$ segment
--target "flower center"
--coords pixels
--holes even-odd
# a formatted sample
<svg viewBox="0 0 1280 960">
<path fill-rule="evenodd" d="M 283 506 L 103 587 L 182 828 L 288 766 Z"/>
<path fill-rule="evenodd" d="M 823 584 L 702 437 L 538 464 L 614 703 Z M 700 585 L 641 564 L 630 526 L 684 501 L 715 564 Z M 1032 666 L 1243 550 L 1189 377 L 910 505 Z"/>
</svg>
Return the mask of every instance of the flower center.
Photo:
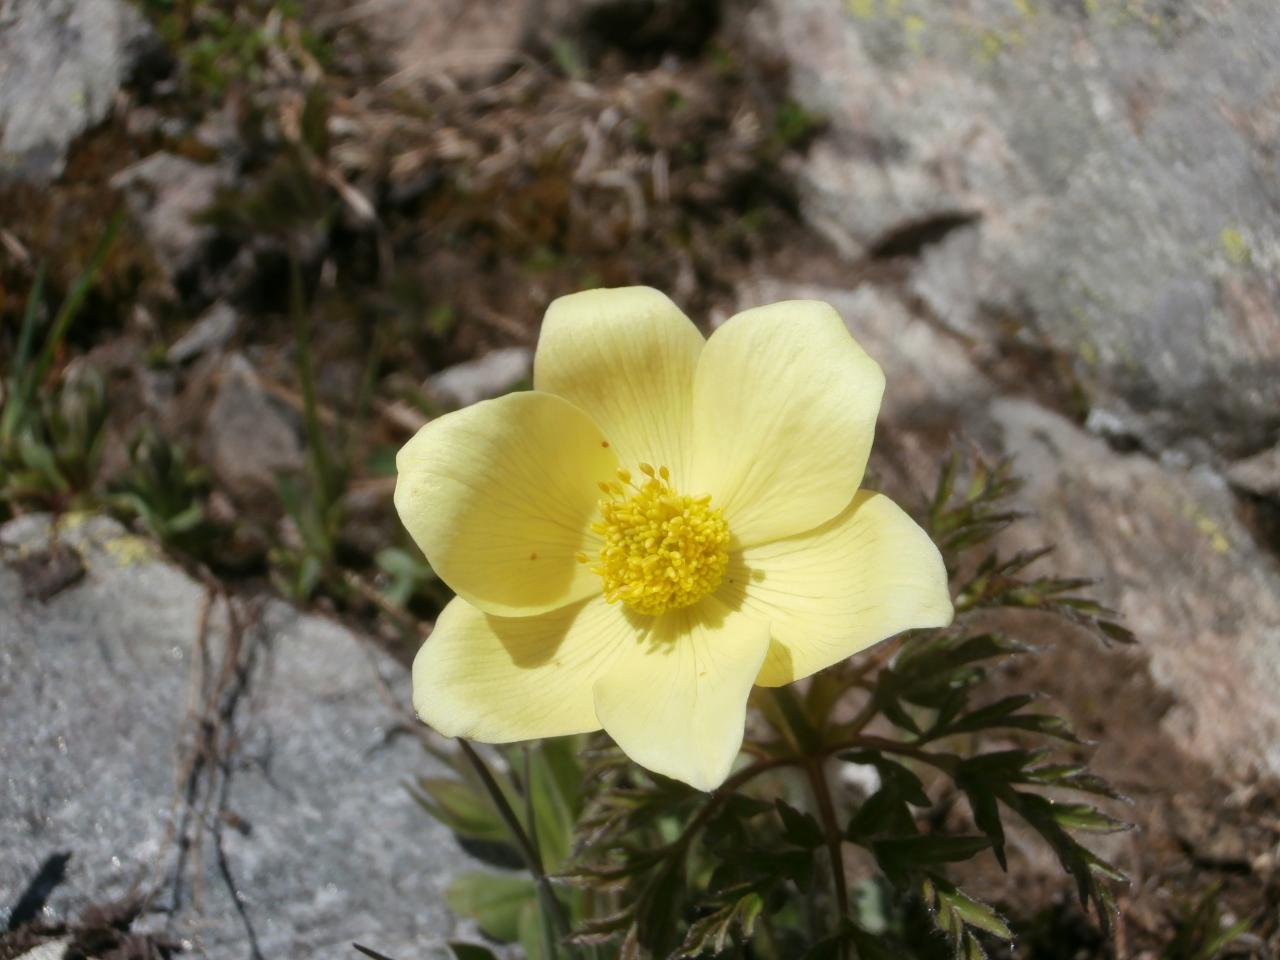
<svg viewBox="0 0 1280 960">
<path fill-rule="evenodd" d="M 669 469 L 641 463 L 640 468 L 646 479 L 634 484 L 629 470 L 619 469 L 617 480 L 599 483 L 607 498 L 598 502 L 601 518 L 592 528 L 605 539 L 596 565 L 591 568 L 603 581 L 605 599 L 611 603 L 620 600 L 637 613 L 652 615 L 688 606 L 716 588 L 722 580 L 728 561 L 729 530 L 721 511 L 710 505 L 710 495 L 695 497 L 677 494 L 671 487 Z M 579 562 L 589 562 L 586 554 L 578 554 Z"/>
</svg>

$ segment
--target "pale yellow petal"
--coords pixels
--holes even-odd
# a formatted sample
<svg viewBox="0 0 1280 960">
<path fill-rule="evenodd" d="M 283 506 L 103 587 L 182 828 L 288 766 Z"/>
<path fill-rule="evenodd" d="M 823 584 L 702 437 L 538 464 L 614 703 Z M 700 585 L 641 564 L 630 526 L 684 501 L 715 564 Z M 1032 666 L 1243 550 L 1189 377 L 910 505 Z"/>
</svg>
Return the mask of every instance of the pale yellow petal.
<svg viewBox="0 0 1280 960">
<path fill-rule="evenodd" d="M 869 646 L 908 629 L 946 626 L 953 616 L 946 571 L 938 550 L 923 529 L 887 497 L 868 491 L 859 491 L 846 511 L 810 533 L 747 549 L 731 557 L 725 580 L 715 596 L 735 609 L 771 624 L 773 643 L 756 683 L 765 686 L 779 686 L 810 675 Z"/>
<path fill-rule="evenodd" d="M 712 495 L 712 502 L 723 510 L 736 539 L 747 546 L 804 532 L 834 517 L 848 504 L 862 479 L 885 381 L 880 368 L 853 340 L 835 309 L 822 302 L 792 301 L 749 310 L 732 317 L 709 338 L 698 365 L 694 395 L 694 470 L 689 492 Z"/>
<path fill-rule="evenodd" d="M 413 706 L 423 720 L 442 734 L 496 743 L 580 733 L 599 729 L 593 702 L 593 684 L 615 663 L 622 649 L 638 645 L 649 625 L 627 616 L 623 609 L 598 597 L 536 616 L 507 618 L 488 615 L 459 598 L 447 605 L 413 662 Z"/>
<path fill-rule="evenodd" d="M 559 298 L 551 304 L 544 319 L 535 358 L 534 379 L 535 388 L 560 395 L 589 413 L 614 446 L 622 465 L 633 471 L 641 461 L 669 467 L 678 486 L 687 475 L 694 374 L 705 339 L 693 324 L 663 293 L 646 287 L 591 290 Z"/>
<path fill-rule="evenodd" d="M 727 778 L 743 741 L 747 698 L 769 647 L 769 625 L 731 611 L 710 597 L 694 606 L 661 615 L 643 644 L 624 647 L 616 662 L 595 684 L 595 709 L 602 726 L 632 760 L 649 769 L 702 790 L 713 790 Z"/>
<path fill-rule="evenodd" d="M 600 540 L 590 529 L 600 495 L 597 482 L 613 478 L 618 462 L 599 429 L 585 413 L 558 396 L 526 391 L 483 402 L 429 422 L 402 448 L 397 457 L 398 476 L 394 500 L 401 519 L 437 573 L 457 594 L 487 612 L 502 615 L 525 615 L 552 609 L 584 598 L 601 589 L 600 578 L 574 559 L 578 550 L 594 555 Z"/>
</svg>

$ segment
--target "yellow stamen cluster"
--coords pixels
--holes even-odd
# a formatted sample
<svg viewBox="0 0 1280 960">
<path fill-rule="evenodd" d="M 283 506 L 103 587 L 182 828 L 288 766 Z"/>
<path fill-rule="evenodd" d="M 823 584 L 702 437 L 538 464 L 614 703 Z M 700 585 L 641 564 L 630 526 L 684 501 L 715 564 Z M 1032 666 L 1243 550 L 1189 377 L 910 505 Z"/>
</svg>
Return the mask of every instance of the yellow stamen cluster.
<svg viewBox="0 0 1280 960">
<path fill-rule="evenodd" d="M 720 585 L 727 565 L 730 534 L 722 513 L 710 505 L 710 496 L 692 497 L 675 493 L 671 487 L 669 470 L 641 463 L 640 468 L 646 479 L 634 484 L 629 470 L 618 470 L 618 480 L 599 483 L 607 498 L 599 502 L 601 518 L 592 528 L 604 538 L 597 565 L 592 568 L 603 580 L 605 597 L 610 603 L 620 600 L 637 613 L 653 615 L 692 604 Z M 589 562 L 586 554 L 578 554 L 580 562 Z"/>
</svg>

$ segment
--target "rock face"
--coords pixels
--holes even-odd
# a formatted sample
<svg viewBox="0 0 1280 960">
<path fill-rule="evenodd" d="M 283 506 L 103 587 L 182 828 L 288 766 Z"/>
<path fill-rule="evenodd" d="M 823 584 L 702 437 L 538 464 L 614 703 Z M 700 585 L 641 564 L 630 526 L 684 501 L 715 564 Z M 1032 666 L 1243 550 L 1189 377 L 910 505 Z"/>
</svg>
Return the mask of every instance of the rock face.
<svg viewBox="0 0 1280 960">
<path fill-rule="evenodd" d="M 1015 472 L 1027 481 L 1018 502 L 1031 516 L 1008 530 L 1003 546 L 1008 549 L 1057 545 L 1044 567 L 1066 575 L 1098 577 L 1101 599 L 1121 613 L 1142 644 L 1135 653 L 1120 651 L 1118 660 L 1082 656 L 1068 646 L 1048 649 L 1041 659 L 1075 670 L 1082 661 L 1094 669 L 1144 670 L 1171 701 L 1158 722 L 1167 742 L 1225 780 L 1247 781 L 1258 774 L 1280 777 L 1280 707 L 1273 692 L 1280 687 L 1280 565 L 1258 545 L 1237 517 L 1228 483 L 1206 466 L 1189 468 L 1163 463 L 1140 453 L 1122 454 L 1066 419 L 1026 397 L 1010 396 L 986 375 L 968 344 L 914 311 L 890 289 L 867 284 L 850 291 L 765 280 L 740 292 L 741 307 L 789 298 L 825 299 L 838 309 L 861 344 L 885 369 L 887 386 L 873 462 L 879 476 L 871 479 L 904 496 L 931 490 L 940 457 L 954 438 L 969 437 L 994 454 L 1015 457 Z"/>
<path fill-rule="evenodd" d="M 238 352 L 225 357 L 219 368 L 218 385 L 206 419 L 202 450 L 206 460 L 219 480 L 237 496 L 245 500 L 275 494 L 278 474 L 300 471 L 304 461 L 304 452 L 296 421 L 269 396 L 248 359 Z"/>
<path fill-rule="evenodd" d="M 445 956 L 441 941 L 454 930 L 442 902 L 442 889 L 463 859 L 450 835 L 417 807 L 403 786 L 413 776 L 439 771 L 413 734 L 407 703 L 407 672 L 345 629 L 272 600 L 255 608 L 218 597 L 106 519 L 62 523 L 54 535 L 46 518 L 26 517 L 0 528 L 5 564 L 0 564 L 0 743 L 0 903 L 9 910 L 49 858 L 69 853 L 64 880 L 52 889 L 42 920 L 75 920 L 91 908 L 132 897 L 149 904 L 134 929 L 166 936 L 197 956 L 213 958 L 340 956 L 357 940 L 394 956 Z M 55 539 L 82 555 L 84 578 L 43 602 L 28 597 L 12 557 L 35 557 Z"/>
<path fill-rule="evenodd" d="M 11 177 L 46 182 L 62 173 L 66 149 L 75 138 L 106 116 L 118 89 L 153 39 L 140 10 L 123 0 L 0 0 L 0 182 Z"/>
<path fill-rule="evenodd" d="M 533 351 L 526 347 L 514 346 L 492 350 L 479 358 L 452 366 L 431 376 L 425 385 L 426 392 L 434 401 L 447 408 L 458 408 L 498 396 L 515 388 L 521 381 L 530 379 L 532 373 Z"/>
<path fill-rule="evenodd" d="M 1119 454 L 1061 417 L 1025 401 L 1000 400 L 991 410 L 1006 450 L 1017 455 L 1017 469 L 1028 481 L 1021 498 L 1038 519 L 1021 534 L 1023 546 L 1032 546 L 1031 539 L 1056 545 L 1053 567 L 1100 578 L 1099 592 L 1107 603 L 1120 611 L 1148 654 L 1151 677 L 1175 700 L 1161 722 L 1173 741 L 1225 777 L 1248 783 L 1258 772 L 1280 778 L 1280 710 L 1274 692 L 1280 688 L 1280 570 L 1236 518 L 1233 499 L 1224 480 L 1206 468 L 1169 468 L 1141 454 Z"/>
<path fill-rule="evenodd" d="M 1022 332 L 1071 355 L 1092 402 L 1156 449 L 1170 442 L 1241 457 L 1274 443 L 1280 424 L 1280 96 L 1280 23 L 1272 0 L 1182 4 L 1097 0 L 1058 2 L 992 0 L 930 5 L 877 0 L 774 0 L 754 15 L 759 44 L 790 61 L 794 96 L 831 122 L 798 171 L 807 218 L 852 256 L 920 255 L 909 285 L 950 328 L 979 337 Z"/>
<path fill-rule="evenodd" d="M 392 68 L 400 79 L 443 78 L 482 79 L 509 62 L 536 26 L 542 4 L 533 0 L 454 0 L 425 4 L 408 0 L 375 0 L 363 5 L 358 14 L 359 20 L 379 43 L 391 52 Z"/>
<path fill-rule="evenodd" d="M 173 154 L 158 152 L 126 168 L 112 177 L 111 186 L 123 192 L 130 211 L 141 227 L 159 263 L 171 277 L 176 277 L 199 261 L 214 231 L 209 225 L 197 222 L 196 218 L 214 202 L 218 189 L 228 183 L 229 175 L 224 168 L 201 164 Z"/>
</svg>

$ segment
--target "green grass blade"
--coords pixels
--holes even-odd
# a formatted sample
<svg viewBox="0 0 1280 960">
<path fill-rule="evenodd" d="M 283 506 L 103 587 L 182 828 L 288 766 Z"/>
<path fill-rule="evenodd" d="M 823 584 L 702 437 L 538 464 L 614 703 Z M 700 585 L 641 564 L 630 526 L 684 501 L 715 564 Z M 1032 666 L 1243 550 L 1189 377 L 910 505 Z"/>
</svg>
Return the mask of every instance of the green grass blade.
<svg viewBox="0 0 1280 960">
<path fill-rule="evenodd" d="M 39 267 L 27 301 L 18 342 L 11 369 L 10 392 L 0 424 L 0 445 L 7 446 L 28 402 L 34 383 L 26 368 L 34 335 L 37 313 L 42 298 L 47 266 L 42 262 Z"/>
</svg>

